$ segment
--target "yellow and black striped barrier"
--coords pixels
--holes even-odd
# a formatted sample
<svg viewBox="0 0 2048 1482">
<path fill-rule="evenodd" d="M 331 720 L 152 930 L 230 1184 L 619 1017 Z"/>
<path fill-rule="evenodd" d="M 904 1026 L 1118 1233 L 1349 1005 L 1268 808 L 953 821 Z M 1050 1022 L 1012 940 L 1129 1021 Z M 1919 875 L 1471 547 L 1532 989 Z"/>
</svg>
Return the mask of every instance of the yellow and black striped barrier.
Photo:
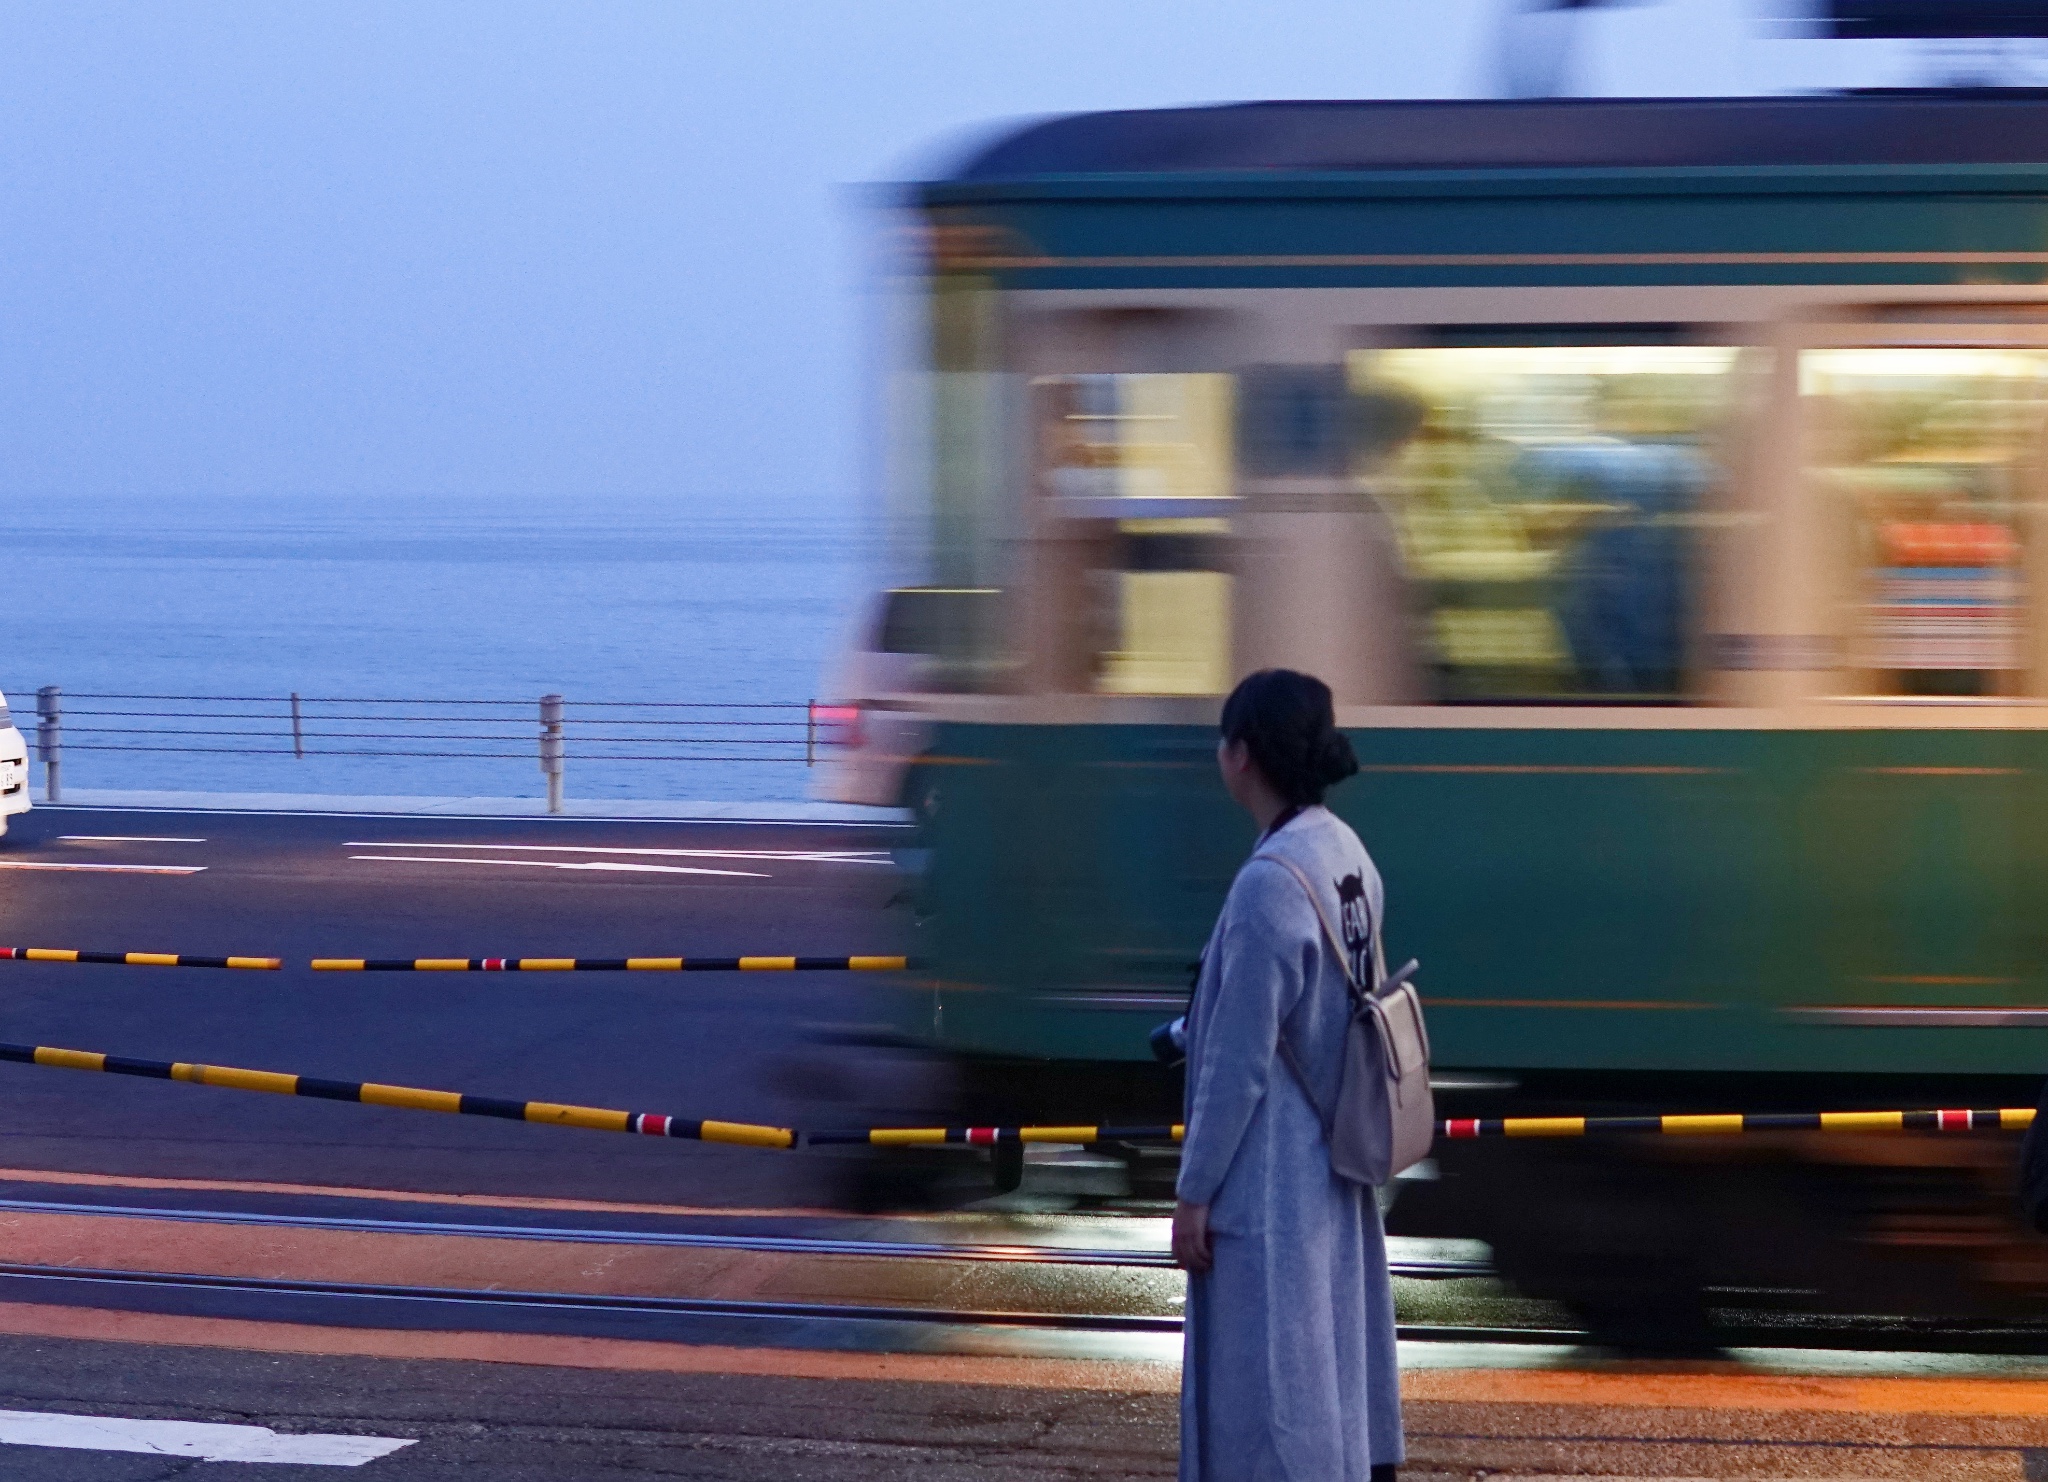
<svg viewBox="0 0 2048 1482">
<path fill-rule="evenodd" d="M 1117 1142 L 1182 1142 L 1183 1124 L 1120 1125 L 1086 1124 L 855 1129 L 804 1133 L 791 1128 L 502 1098 L 193 1063 L 148 1060 L 53 1047 L 0 1043 L 0 1061 L 101 1072 L 268 1093 L 763 1148 L 846 1145 L 909 1147 L 951 1144 L 987 1148 L 1035 1143 L 1081 1145 Z M 1636 1116 L 1572 1116 L 1448 1119 L 1437 1123 L 1437 1134 L 1448 1141 L 1487 1138 L 1568 1138 L 1608 1135 L 1732 1135 L 1773 1132 L 1876 1133 L 1924 1131 L 1948 1133 L 2025 1131 L 2037 1119 L 2034 1108 L 1996 1108 L 1770 1113 L 1672 1114 Z"/>
<path fill-rule="evenodd" d="M 164 1062 L 52 1047 L 0 1043 L 0 1061 L 125 1075 L 242 1090 L 435 1112 L 481 1116 L 554 1125 L 786 1150 L 796 1145 L 797 1133 L 791 1129 L 743 1123 L 703 1120 L 534 1101 L 521 1101 L 373 1083 L 359 1083 L 274 1072 L 178 1062 Z"/>
<path fill-rule="evenodd" d="M 311 966 L 314 971 L 528 972 L 625 971 L 680 972 L 814 971 L 885 972 L 906 970 L 910 960 L 902 956 L 744 956 L 711 958 L 641 957 L 606 959 L 578 958 L 524 958 L 312 959 Z"/>
<path fill-rule="evenodd" d="M 2002 1108 L 1774 1113 L 1678 1114 L 1635 1116 L 1514 1117 L 1495 1119 L 1449 1119 L 1438 1124 L 1438 1135 L 1453 1140 L 1497 1137 L 1520 1138 L 1564 1138 L 1607 1135 L 1716 1135 L 1792 1131 L 1859 1133 L 1911 1131 L 1966 1132 L 2027 1130 L 2037 1116 L 2034 1108 Z"/>
<path fill-rule="evenodd" d="M 2033 1108 L 1780 1113 L 1672 1114 L 1640 1116 L 1578 1116 L 1447 1119 L 1437 1123 L 1437 1136 L 1451 1141 L 1484 1138 L 1562 1138 L 1610 1135 L 1716 1135 L 1794 1131 L 1841 1133 L 2025 1131 L 2037 1116 Z M 1020 1143 L 1182 1142 L 1185 1127 L 1176 1124 L 1140 1126 L 1073 1125 L 900 1128 L 879 1128 L 807 1133 L 804 1140 L 811 1145 L 921 1146 L 955 1144 L 987 1147 Z"/>
<path fill-rule="evenodd" d="M 118 965 L 270 970 L 281 969 L 282 959 L 274 957 L 238 956 L 217 957 L 141 952 L 97 952 L 42 948 L 0 947 L 0 960 Z"/>
<path fill-rule="evenodd" d="M 880 1128 L 806 1133 L 805 1142 L 809 1145 L 927 1146 L 946 1144 L 992 1147 L 1001 1144 L 1041 1143 L 1090 1145 L 1103 1142 L 1182 1141 L 1185 1127 L 1175 1124 L 1143 1126 L 1077 1125 L 1060 1126 L 917 1128 Z"/>
</svg>

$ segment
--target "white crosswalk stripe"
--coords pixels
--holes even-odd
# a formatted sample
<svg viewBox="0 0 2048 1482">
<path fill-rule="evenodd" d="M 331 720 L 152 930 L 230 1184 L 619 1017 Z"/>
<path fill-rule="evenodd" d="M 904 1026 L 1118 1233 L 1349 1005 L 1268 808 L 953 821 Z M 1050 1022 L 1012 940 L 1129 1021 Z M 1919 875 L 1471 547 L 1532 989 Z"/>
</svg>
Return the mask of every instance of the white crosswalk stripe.
<svg viewBox="0 0 2048 1482">
<path fill-rule="evenodd" d="M 338 1434 L 283 1434 L 262 1426 L 141 1419 L 8 1410 L 0 1412 L 0 1444 L 65 1449 L 149 1454 L 221 1462 L 276 1463 L 317 1466 L 359 1467 L 416 1442 L 410 1439 Z"/>
</svg>

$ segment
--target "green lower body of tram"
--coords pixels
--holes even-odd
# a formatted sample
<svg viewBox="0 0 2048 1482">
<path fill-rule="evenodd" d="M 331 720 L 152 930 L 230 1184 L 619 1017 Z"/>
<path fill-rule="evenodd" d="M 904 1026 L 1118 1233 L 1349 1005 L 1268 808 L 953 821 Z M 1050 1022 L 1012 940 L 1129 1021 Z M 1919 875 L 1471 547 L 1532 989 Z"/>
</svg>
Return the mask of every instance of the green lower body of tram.
<svg viewBox="0 0 2048 1482">
<path fill-rule="evenodd" d="M 1437 1067 L 1461 1072 L 1610 1071 L 2032 1077 L 2048 1074 L 2048 1025 L 2022 1027 L 2048 976 L 2048 732 L 1967 730 L 1444 729 L 1351 731 L 1364 773 L 1331 793 L 1330 804 L 1365 840 L 1387 882 L 1389 958 L 1420 958 Z M 955 1052 L 1094 1061 L 1148 1061 L 1147 1033 L 1178 997 L 1251 836 L 1215 777 L 1212 731 L 1174 726 L 944 726 L 923 769 L 931 1018 L 919 1030 Z"/>
</svg>

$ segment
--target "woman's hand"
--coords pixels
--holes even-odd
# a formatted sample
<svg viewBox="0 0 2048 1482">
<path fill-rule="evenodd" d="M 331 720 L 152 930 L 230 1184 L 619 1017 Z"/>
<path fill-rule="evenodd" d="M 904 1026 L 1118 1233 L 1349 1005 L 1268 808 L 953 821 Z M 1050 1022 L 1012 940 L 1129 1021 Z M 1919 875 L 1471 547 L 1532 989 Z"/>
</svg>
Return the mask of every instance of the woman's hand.
<svg viewBox="0 0 2048 1482">
<path fill-rule="evenodd" d="M 1179 1201 L 1176 1206 L 1172 1222 L 1171 1246 L 1176 1264 L 1183 1269 L 1196 1274 L 1207 1272 L 1213 1263 L 1213 1254 L 1208 1225 L 1209 1206 Z"/>
</svg>

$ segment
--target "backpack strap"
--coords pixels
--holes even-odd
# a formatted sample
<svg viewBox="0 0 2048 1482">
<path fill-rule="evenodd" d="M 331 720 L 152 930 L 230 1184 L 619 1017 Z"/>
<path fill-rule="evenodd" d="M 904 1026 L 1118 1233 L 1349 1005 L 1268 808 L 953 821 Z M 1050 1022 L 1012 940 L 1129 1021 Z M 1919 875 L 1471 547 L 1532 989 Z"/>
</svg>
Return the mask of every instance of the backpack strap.
<svg viewBox="0 0 2048 1482">
<path fill-rule="evenodd" d="M 1260 853 L 1254 857 L 1278 864 L 1293 876 L 1306 894 L 1344 976 L 1351 1009 L 1354 1015 L 1365 1012 L 1370 1000 L 1370 992 L 1358 983 L 1351 967 L 1348 952 L 1329 918 L 1313 885 L 1303 871 L 1291 861 L 1274 854 Z M 1289 1042 L 1284 1021 L 1277 1028 L 1276 1051 L 1290 1071 L 1316 1115 L 1328 1141 L 1333 1129 L 1333 1113 L 1325 1110 Z M 1384 968 L 1376 920 L 1371 931 L 1375 980 L 1384 979 Z"/>
</svg>

